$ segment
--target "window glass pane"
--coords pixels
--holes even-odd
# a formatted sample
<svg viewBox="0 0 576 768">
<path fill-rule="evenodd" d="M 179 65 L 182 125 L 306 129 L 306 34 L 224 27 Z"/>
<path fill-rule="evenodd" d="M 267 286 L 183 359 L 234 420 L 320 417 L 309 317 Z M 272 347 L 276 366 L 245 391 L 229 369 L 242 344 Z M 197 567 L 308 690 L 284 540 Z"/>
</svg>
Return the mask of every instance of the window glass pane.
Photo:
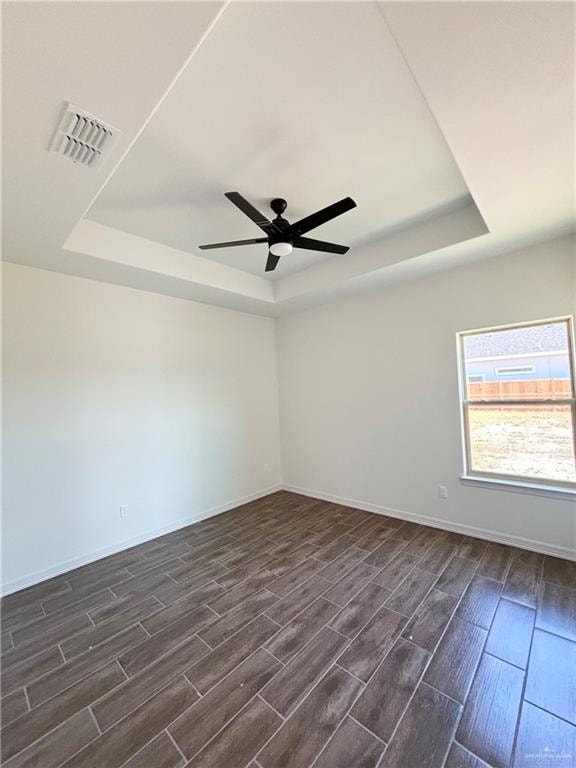
<svg viewBox="0 0 576 768">
<path fill-rule="evenodd" d="M 568 326 L 565 321 L 465 335 L 463 341 L 467 394 L 468 400 L 503 400 L 566 399 L 572 396 L 573 387 L 570 362 Z"/>
<path fill-rule="evenodd" d="M 470 454 L 470 469 L 474 471 L 519 476 L 528 478 L 569 482 L 576 482 L 576 476 L 571 405 L 531 405 L 513 406 L 469 405 L 468 410 L 468 423 Z"/>
</svg>

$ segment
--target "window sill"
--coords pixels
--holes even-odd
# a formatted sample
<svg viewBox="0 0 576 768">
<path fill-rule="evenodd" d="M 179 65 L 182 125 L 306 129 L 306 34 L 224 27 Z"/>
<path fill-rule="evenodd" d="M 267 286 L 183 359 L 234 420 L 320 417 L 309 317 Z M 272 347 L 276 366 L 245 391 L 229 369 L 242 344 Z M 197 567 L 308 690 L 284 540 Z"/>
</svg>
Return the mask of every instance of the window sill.
<svg viewBox="0 0 576 768">
<path fill-rule="evenodd" d="M 459 478 L 463 484 L 479 487 L 490 488 L 496 490 L 513 492 L 559 499 L 566 501 L 576 501 L 576 488 L 540 484 L 486 477 L 463 475 Z"/>
</svg>

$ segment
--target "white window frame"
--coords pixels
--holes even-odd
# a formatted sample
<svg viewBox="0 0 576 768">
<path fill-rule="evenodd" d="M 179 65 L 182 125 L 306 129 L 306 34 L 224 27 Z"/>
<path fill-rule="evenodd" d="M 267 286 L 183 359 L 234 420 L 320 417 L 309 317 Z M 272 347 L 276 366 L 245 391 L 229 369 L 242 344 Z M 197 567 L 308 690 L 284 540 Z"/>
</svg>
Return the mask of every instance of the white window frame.
<svg viewBox="0 0 576 768">
<path fill-rule="evenodd" d="M 556 491 L 565 491 L 571 494 L 576 493 L 576 482 L 558 480 L 477 470 L 472 468 L 469 433 L 468 410 L 471 405 L 556 405 L 570 405 L 572 418 L 574 449 L 576 457 L 576 392 L 575 369 L 574 328 L 572 315 L 546 319 L 464 331 L 457 333 L 457 349 L 459 382 L 463 472 L 461 479 L 465 481 L 479 481 L 483 483 L 518 487 L 526 489 L 530 488 Z M 464 349 L 464 339 L 468 336 L 510 330 L 515 328 L 530 327 L 566 322 L 568 338 L 568 351 L 570 370 L 571 396 L 560 399 L 521 399 L 515 400 L 467 399 L 467 382 Z"/>
</svg>

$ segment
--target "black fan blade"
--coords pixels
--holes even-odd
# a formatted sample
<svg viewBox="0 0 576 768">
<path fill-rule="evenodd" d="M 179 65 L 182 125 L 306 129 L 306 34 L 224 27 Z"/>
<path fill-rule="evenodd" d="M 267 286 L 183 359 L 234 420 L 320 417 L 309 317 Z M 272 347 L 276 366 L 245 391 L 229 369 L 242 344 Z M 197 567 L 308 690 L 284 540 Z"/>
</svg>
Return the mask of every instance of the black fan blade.
<svg viewBox="0 0 576 768">
<path fill-rule="evenodd" d="M 280 257 L 273 254 L 269 252 L 266 264 L 265 271 L 267 272 L 274 271 L 280 259 Z"/>
<path fill-rule="evenodd" d="M 285 234 L 292 236 L 298 236 L 307 232 L 356 207 L 355 201 L 351 198 L 347 197 L 321 210 L 294 223 L 286 230 Z"/>
<path fill-rule="evenodd" d="M 201 249 L 214 249 L 218 248 L 238 246 L 243 245 L 263 243 L 268 241 L 268 238 L 258 238 L 254 239 L 250 239 L 226 242 L 203 245 L 197 246 Z"/>
<path fill-rule="evenodd" d="M 298 248 L 316 251 L 339 254 L 345 254 L 349 249 L 349 247 L 313 239 L 302 237 L 296 237 L 293 241 L 293 247 Z"/>
<path fill-rule="evenodd" d="M 281 230 L 268 219 L 241 195 L 237 192 L 228 192 L 224 195 L 232 202 L 246 215 L 263 230 L 268 234 L 278 234 Z"/>
</svg>

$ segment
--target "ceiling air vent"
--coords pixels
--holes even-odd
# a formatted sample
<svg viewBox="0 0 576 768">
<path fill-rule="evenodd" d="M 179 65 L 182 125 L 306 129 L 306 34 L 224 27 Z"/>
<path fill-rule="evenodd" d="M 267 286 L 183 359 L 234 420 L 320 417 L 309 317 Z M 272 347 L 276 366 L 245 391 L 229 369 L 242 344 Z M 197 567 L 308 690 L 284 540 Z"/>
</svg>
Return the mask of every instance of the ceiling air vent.
<svg viewBox="0 0 576 768">
<path fill-rule="evenodd" d="M 49 149 L 62 155 L 79 164 L 95 168 L 109 153 L 119 132 L 118 130 L 71 104 L 67 104 Z"/>
</svg>

